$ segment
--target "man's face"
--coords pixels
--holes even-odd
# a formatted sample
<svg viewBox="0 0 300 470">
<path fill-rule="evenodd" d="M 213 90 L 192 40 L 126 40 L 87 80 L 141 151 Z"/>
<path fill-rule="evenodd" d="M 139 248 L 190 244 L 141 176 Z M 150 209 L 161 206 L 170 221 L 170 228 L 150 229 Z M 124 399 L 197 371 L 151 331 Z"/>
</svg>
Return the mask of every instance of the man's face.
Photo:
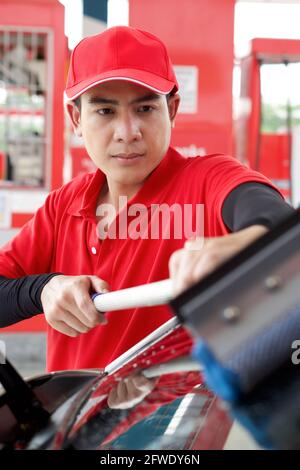
<svg viewBox="0 0 300 470">
<path fill-rule="evenodd" d="M 119 184 L 130 185 L 139 185 L 144 181 L 160 162 L 164 156 L 170 143 L 171 129 L 177 110 L 179 102 L 178 96 L 171 97 L 167 100 L 166 96 L 157 94 L 148 89 L 133 83 L 120 80 L 114 80 L 96 86 L 84 93 L 81 97 L 81 112 L 73 105 L 69 105 L 69 113 L 77 134 L 83 137 L 87 151 L 94 162 L 106 175 L 108 179 L 112 180 Z"/>
</svg>

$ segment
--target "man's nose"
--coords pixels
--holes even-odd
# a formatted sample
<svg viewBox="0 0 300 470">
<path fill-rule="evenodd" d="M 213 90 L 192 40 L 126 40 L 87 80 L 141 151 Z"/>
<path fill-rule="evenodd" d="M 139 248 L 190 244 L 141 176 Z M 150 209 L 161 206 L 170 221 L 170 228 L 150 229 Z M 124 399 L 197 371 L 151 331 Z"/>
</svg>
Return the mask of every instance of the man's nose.
<svg viewBox="0 0 300 470">
<path fill-rule="evenodd" d="M 136 117 L 126 113 L 126 115 L 120 116 L 116 123 L 115 131 L 114 136 L 115 140 L 119 142 L 129 143 L 140 140 L 142 136 L 139 121 Z"/>
</svg>

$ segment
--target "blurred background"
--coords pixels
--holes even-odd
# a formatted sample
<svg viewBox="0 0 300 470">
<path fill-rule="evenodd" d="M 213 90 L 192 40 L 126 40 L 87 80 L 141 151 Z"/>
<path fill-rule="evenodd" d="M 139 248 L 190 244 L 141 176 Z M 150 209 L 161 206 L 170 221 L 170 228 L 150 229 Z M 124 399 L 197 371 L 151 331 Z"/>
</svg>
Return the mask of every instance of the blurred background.
<svg viewBox="0 0 300 470">
<path fill-rule="evenodd" d="M 71 50 L 83 37 L 97 33 L 111 26 L 122 24 L 145 29 L 157 35 L 167 44 L 180 86 L 182 100 L 172 140 L 172 144 L 187 156 L 221 153 L 230 154 L 251 167 L 265 174 L 280 188 L 288 201 L 296 207 L 300 202 L 300 1 L 235 0 L 115 0 L 0 0 L 0 246 L 13 237 L 43 203 L 48 193 L 81 173 L 95 169 L 85 150 L 82 141 L 74 135 L 64 112 L 63 93 Z M 40 315 L 1 331 L 0 337 L 12 362 L 27 376 L 43 371 L 45 367 L 45 321 Z"/>
</svg>

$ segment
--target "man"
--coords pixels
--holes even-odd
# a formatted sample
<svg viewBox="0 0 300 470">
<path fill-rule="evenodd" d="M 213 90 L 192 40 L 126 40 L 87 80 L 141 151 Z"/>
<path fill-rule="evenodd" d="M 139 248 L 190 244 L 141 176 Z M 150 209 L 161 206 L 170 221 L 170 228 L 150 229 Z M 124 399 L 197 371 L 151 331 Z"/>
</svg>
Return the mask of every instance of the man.
<svg viewBox="0 0 300 470">
<path fill-rule="evenodd" d="M 95 367 L 103 367 L 121 354 L 168 319 L 171 313 L 167 306 L 119 311 L 102 314 L 96 311 L 90 296 L 91 292 L 106 292 L 160 280 L 172 276 L 175 295 L 261 235 L 291 210 L 265 177 L 241 165 L 233 158 L 220 155 L 185 159 L 170 146 L 171 130 L 174 124 L 179 104 L 178 86 L 167 51 L 163 43 L 150 33 L 127 27 L 115 27 L 95 36 L 87 37 L 77 45 L 72 54 L 66 90 L 66 106 L 76 135 L 82 136 L 88 153 L 98 168 L 97 172 L 79 177 L 49 195 L 43 207 L 39 209 L 32 220 L 0 251 L 0 273 L 3 277 L 0 300 L 6 308 L 2 315 L 2 326 L 43 311 L 48 325 L 47 366 L 49 370 Z M 198 203 L 204 206 L 204 239 L 198 236 L 191 240 L 183 234 L 179 237 L 169 236 L 162 230 L 159 237 L 136 237 L 140 233 L 135 218 L 139 208 L 143 213 L 138 223 L 151 232 L 157 220 L 153 207 L 173 206 L 177 207 L 192 206 L 191 218 L 195 217 Z M 126 227 L 135 228 L 130 235 L 109 237 L 112 225 L 121 226 L 125 210 L 127 217 Z M 116 217 L 107 218 L 104 209 L 115 209 Z M 12 291 L 18 301 L 16 310 L 12 308 Z"/>
</svg>

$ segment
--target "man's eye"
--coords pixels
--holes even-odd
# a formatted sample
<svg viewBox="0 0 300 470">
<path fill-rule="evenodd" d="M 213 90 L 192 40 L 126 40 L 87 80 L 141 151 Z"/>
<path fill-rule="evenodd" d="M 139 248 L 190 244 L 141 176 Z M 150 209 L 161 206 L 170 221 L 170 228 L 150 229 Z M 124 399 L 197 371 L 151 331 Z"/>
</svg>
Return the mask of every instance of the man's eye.
<svg viewBox="0 0 300 470">
<path fill-rule="evenodd" d="M 153 110 L 153 107 L 149 105 L 142 105 L 144 106 L 140 106 L 138 109 L 138 112 L 145 113 L 147 113 Z"/>
<path fill-rule="evenodd" d="M 97 112 L 98 114 L 103 115 L 108 115 L 113 113 L 113 110 L 109 108 L 100 108 L 102 109 L 98 109 Z"/>
</svg>

